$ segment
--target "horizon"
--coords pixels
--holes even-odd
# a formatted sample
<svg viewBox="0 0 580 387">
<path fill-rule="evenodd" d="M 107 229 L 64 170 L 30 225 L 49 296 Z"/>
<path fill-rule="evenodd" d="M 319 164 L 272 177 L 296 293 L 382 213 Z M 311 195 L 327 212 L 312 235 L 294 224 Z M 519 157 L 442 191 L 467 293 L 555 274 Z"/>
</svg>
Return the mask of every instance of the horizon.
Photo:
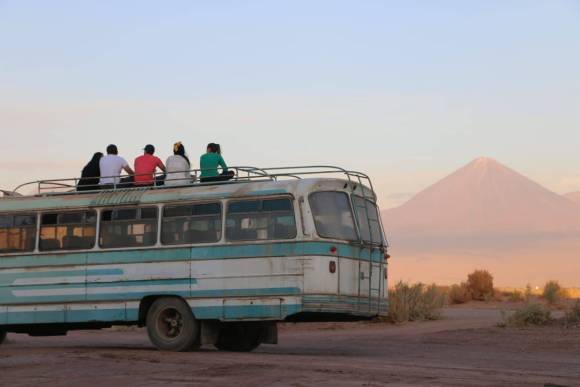
<svg viewBox="0 0 580 387">
<path fill-rule="evenodd" d="M 576 149 L 580 139 L 580 79 L 575 76 L 580 65 L 578 5 L 570 2 L 490 2 L 468 5 L 450 1 L 398 3 L 356 2 L 296 2 L 289 4 L 269 4 L 258 1 L 206 3 L 173 2 L 162 9 L 151 3 L 78 3 L 64 0 L 27 7 L 25 2 L 0 1 L 0 84 L 0 127 L 5 135 L 0 162 L 4 167 L 1 187 L 9 189 L 27 181 L 78 175 L 93 153 L 114 142 L 130 163 L 146 143 L 154 143 L 162 160 L 169 155 L 173 142 L 182 141 L 195 161 L 209 142 L 221 142 L 229 165 L 257 165 L 334 164 L 366 172 L 373 178 L 384 209 L 394 207 L 479 155 L 489 155 L 558 194 L 580 190 L 580 155 Z"/>
</svg>

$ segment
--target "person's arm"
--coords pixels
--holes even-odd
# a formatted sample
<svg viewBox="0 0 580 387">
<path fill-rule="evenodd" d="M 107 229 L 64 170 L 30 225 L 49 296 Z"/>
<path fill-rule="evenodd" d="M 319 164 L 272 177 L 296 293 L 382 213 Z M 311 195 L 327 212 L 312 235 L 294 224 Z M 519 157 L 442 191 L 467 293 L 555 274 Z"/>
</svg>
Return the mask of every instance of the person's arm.
<svg viewBox="0 0 580 387">
<path fill-rule="evenodd" d="M 122 159 L 123 161 L 123 167 L 122 169 L 126 171 L 129 175 L 134 175 L 134 173 L 133 169 L 131 169 L 126 161 L 127 160 Z"/>
<path fill-rule="evenodd" d="M 165 173 L 166 173 L 166 167 L 160 158 L 159 160 L 158 158 L 158 162 L 159 161 L 157 166 Z"/>
<path fill-rule="evenodd" d="M 220 154 L 218 161 L 218 165 L 222 167 L 222 173 L 226 173 L 228 170 L 227 164 L 226 163 L 222 156 Z"/>
<path fill-rule="evenodd" d="M 133 175 L 134 175 L 134 173 L 133 169 L 132 169 L 127 165 L 126 165 L 122 168 L 128 173 L 126 174 Z"/>
</svg>

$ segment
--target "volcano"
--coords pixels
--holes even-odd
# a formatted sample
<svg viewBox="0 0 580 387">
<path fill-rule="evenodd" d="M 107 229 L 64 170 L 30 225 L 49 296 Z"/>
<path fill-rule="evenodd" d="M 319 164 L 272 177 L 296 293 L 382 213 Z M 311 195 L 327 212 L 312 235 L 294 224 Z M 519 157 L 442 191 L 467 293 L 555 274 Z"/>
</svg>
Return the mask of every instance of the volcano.
<svg viewBox="0 0 580 387">
<path fill-rule="evenodd" d="M 571 192 L 564 195 L 564 197 L 565 197 L 570 200 L 577 203 L 580 203 L 580 191 L 576 192 Z"/>
<path fill-rule="evenodd" d="M 490 158 L 480 157 L 416 195 L 403 205 L 383 212 L 383 217 L 386 228 L 396 234 L 422 234 L 445 235 L 471 234 L 490 235 L 526 235 L 552 233 L 564 233 L 580 231 L 580 206 L 569 199 L 555 193 L 513 170 Z"/>
<path fill-rule="evenodd" d="M 556 279 L 569 286 L 580 286 L 580 204 L 571 199 L 554 193 L 515 171 L 490 158 L 479 158 L 424 190 L 399 207 L 383 211 L 382 216 L 391 247 L 390 252 L 394 258 L 391 263 L 391 280 L 434 282 L 445 284 L 457 283 L 465 280 L 466 274 L 475 269 L 482 268 L 490 270 L 495 277 L 495 284 L 502 286 L 524 286 L 529 283 L 541 286 L 548 279 Z"/>
</svg>

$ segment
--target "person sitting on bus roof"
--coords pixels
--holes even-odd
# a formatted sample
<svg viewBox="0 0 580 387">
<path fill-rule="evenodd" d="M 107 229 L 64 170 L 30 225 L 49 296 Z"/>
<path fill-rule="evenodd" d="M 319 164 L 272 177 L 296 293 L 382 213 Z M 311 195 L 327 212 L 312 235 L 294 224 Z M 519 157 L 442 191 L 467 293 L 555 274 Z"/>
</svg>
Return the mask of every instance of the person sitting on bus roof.
<svg viewBox="0 0 580 387">
<path fill-rule="evenodd" d="M 173 155 L 169 157 L 166 162 L 166 171 L 165 186 L 174 186 L 191 184 L 193 181 L 192 177 L 190 173 L 191 168 L 189 159 L 186 154 L 184 146 L 181 142 L 176 142 L 173 147 Z"/>
<path fill-rule="evenodd" d="M 157 168 L 165 172 L 166 168 L 162 161 L 158 157 L 154 156 L 155 148 L 152 144 L 147 144 L 143 150 L 144 154 L 136 158 L 134 162 L 135 169 L 134 186 L 153 186 L 156 180 L 154 174 Z"/>
<path fill-rule="evenodd" d="M 99 164 L 100 160 L 103 156 L 103 153 L 97 151 L 87 165 L 83 168 L 80 179 L 77 185 L 77 191 L 82 191 L 95 190 L 99 189 L 100 172 L 100 168 Z"/>
<path fill-rule="evenodd" d="M 211 143 L 207 147 L 207 151 L 200 159 L 200 167 L 201 171 L 200 180 L 202 182 L 223 181 L 231 179 L 235 176 L 233 171 L 229 171 L 226 163 L 221 154 L 221 148 L 219 144 Z M 222 173 L 218 173 L 218 167 L 222 167 Z"/>
<path fill-rule="evenodd" d="M 112 144 L 107 147 L 107 155 L 102 157 L 99 163 L 101 175 L 99 183 L 102 189 L 109 189 L 119 185 L 121 181 L 120 175 L 124 169 L 129 175 L 133 175 L 134 171 L 130 167 L 125 159 L 119 156 L 117 146 Z"/>
</svg>

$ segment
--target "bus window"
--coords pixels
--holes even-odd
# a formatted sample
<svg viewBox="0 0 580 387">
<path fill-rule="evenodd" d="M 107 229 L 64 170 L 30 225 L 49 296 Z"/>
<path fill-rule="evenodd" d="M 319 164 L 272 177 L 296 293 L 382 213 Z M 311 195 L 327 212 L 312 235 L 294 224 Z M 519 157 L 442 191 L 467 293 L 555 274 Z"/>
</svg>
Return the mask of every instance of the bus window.
<svg viewBox="0 0 580 387">
<path fill-rule="evenodd" d="M 384 240 L 381 229 L 377 206 L 369 200 L 358 196 L 353 196 L 353 200 L 357 222 L 361 235 L 362 240 L 369 243 L 383 244 Z M 368 212 L 368 218 L 366 217 Z M 368 229 L 370 224 L 370 230 Z"/>
<path fill-rule="evenodd" d="M 358 239 L 356 234 L 353 216 L 348 195 L 343 192 L 318 192 L 310 194 L 309 199 L 310 205 L 314 219 L 317 232 L 320 237 L 353 241 Z"/>
<path fill-rule="evenodd" d="M 226 233 L 227 239 L 232 241 L 253 240 L 262 240 L 291 239 L 295 238 L 297 233 L 294 212 L 292 203 L 289 198 L 284 198 L 280 199 L 274 199 L 252 200 L 232 202 L 228 203 L 228 212 L 226 226 Z"/>
<path fill-rule="evenodd" d="M 96 235 L 96 221 L 97 217 L 95 211 L 80 211 L 78 212 L 52 213 L 45 213 L 41 215 L 40 238 L 39 250 L 43 251 L 89 249 L 94 247 Z"/>
<path fill-rule="evenodd" d="M 139 247 L 156 245 L 157 240 L 157 207 L 147 207 L 145 208 L 113 209 L 105 210 L 101 211 L 101 221 L 99 241 L 99 245 L 103 248 Z"/>
<path fill-rule="evenodd" d="M 37 215 L 23 214 L 21 215 L 6 215 L 0 216 L 0 253 L 30 252 L 34 250 L 36 238 L 36 229 Z"/>
<path fill-rule="evenodd" d="M 167 245 L 182 244 L 205 243 L 218 242 L 221 238 L 222 226 L 221 207 L 221 203 L 207 203 L 205 204 L 197 204 L 173 206 L 166 206 L 164 209 L 161 236 L 162 243 Z"/>
</svg>

